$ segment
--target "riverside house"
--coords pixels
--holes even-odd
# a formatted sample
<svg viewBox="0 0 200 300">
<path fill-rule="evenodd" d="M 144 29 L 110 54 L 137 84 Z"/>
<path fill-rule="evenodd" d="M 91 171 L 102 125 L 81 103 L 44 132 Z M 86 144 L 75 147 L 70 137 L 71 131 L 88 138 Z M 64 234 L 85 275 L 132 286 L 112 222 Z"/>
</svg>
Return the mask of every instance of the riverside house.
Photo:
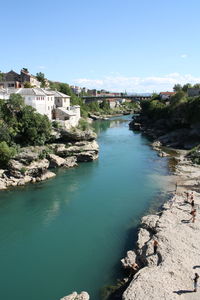
<svg viewBox="0 0 200 300">
<path fill-rule="evenodd" d="M 64 94 L 57 91 L 53 91 L 48 89 L 36 88 L 20 88 L 16 89 L 10 88 L 5 89 L 1 88 L 0 91 L 0 99 L 8 100 L 11 94 L 20 94 L 24 99 L 26 105 L 29 105 L 36 109 L 37 112 L 43 115 L 47 115 L 50 120 L 57 120 L 64 127 L 68 129 L 73 126 L 77 126 L 80 118 L 80 106 L 70 106 L 70 96 Z"/>
<path fill-rule="evenodd" d="M 171 97 L 172 96 L 176 94 L 176 92 L 160 92 L 160 95 L 159 93 L 161 100 L 164 100 L 165 101 L 170 99 Z"/>
<path fill-rule="evenodd" d="M 29 73 L 28 69 L 24 68 L 23 68 L 20 73 L 20 74 L 17 73 L 12 70 L 10 72 L 6 73 L 1 73 L 0 82 L 0 88 L 19 88 L 24 87 L 25 82 L 26 83 L 30 83 L 30 85 L 36 87 L 40 87 L 40 83 L 41 84 L 37 79 L 37 78 Z"/>
</svg>

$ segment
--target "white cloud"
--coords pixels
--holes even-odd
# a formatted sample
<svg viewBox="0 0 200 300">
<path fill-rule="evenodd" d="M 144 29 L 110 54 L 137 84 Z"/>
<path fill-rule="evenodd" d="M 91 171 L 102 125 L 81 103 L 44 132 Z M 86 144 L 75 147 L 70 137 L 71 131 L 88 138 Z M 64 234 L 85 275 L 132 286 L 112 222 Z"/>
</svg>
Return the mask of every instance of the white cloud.
<svg viewBox="0 0 200 300">
<path fill-rule="evenodd" d="M 178 73 L 173 73 L 162 76 L 136 77 L 136 76 L 132 77 L 120 76 L 106 76 L 101 79 L 97 79 L 81 78 L 74 80 L 74 83 L 82 87 L 86 87 L 92 89 L 96 88 L 97 89 L 105 89 L 111 91 L 117 91 L 138 92 L 149 92 L 158 91 L 156 92 L 165 91 L 172 91 L 174 85 L 178 83 L 182 85 L 189 82 L 193 84 L 199 82 L 200 82 L 200 77 L 194 77 L 193 75 L 189 74 L 182 75 Z"/>
<path fill-rule="evenodd" d="M 46 67 L 41 65 L 37 67 L 39 68 L 37 69 L 41 69 L 42 70 L 46 68 Z"/>
<path fill-rule="evenodd" d="M 180 57 L 184 59 L 188 57 L 188 55 L 186 54 L 181 54 L 181 56 Z"/>
</svg>

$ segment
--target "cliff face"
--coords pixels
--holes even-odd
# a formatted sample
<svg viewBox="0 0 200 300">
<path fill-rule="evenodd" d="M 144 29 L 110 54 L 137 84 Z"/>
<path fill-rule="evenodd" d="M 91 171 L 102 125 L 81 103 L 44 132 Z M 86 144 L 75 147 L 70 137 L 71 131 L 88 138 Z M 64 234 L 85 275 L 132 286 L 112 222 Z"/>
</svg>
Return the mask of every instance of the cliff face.
<svg viewBox="0 0 200 300">
<path fill-rule="evenodd" d="M 122 300 L 145 300 L 151 299 L 155 300 L 166 299 L 180 299 L 180 294 L 182 299 L 199 299 L 199 293 L 193 293 L 193 280 L 195 272 L 200 273 L 200 240 L 199 236 L 200 232 L 200 219 L 198 215 L 194 223 L 192 223 L 191 216 L 191 204 L 187 202 L 187 197 L 185 191 L 197 190 L 194 194 L 195 208 L 198 208 L 200 203 L 200 194 L 198 191 L 200 170 L 198 166 L 193 166 L 182 158 L 177 168 L 178 180 L 178 187 L 176 192 L 170 201 L 164 205 L 163 209 L 159 214 L 143 217 L 138 236 L 138 240 L 135 251 L 129 251 L 128 256 L 121 261 L 125 267 L 129 264 L 136 262 L 139 266 L 139 270 L 134 276 L 125 292 L 123 294 Z M 158 241 L 158 246 L 157 253 L 154 255 L 153 243 L 154 239 Z"/>
<path fill-rule="evenodd" d="M 12 186 L 19 186 L 28 183 L 33 183 L 45 180 L 57 176 L 51 169 L 59 167 L 68 168 L 77 167 L 79 162 L 85 162 L 92 161 L 98 158 L 99 146 L 95 140 L 96 134 L 91 131 L 87 131 L 83 132 L 79 130 L 69 134 L 65 132 L 58 136 L 54 143 L 43 146 L 34 146 L 21 148 L 19 153 L 11 160 L 9 161 L 7 169 L 0 169 L 0 189 L 2 190 Z M 71 142 L 68 141 L 71 137 Z"/>
</svg>

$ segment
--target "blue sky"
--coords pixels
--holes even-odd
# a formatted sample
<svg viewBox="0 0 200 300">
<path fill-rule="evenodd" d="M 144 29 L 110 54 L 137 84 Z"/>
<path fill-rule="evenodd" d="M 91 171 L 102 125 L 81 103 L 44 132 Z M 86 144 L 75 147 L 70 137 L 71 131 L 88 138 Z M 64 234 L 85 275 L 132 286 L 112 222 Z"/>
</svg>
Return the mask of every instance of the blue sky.
<svg viewBox="0 0 200 300">
<path fill-rule="evenodd" d="M 199 66 L 200 44 L 199 36 L 200 22 L 200 1 L 196 0 L 187 1 L 183 0 L 98 0 L 59 0 L 55 1 L 49 0 L 44 0 L 29 2 L 22 0 L 15 1 L 1 2 L 0 30 L 1 36 L 0 59 L 0 70 L 5 72 L 11 69 L 19 72 L 22 67 L 28 67 L 31 73 L 44 72 L 48 79 L 55 80 L 92 88 L 103 88 L 114 91 L 147 92 L 166 90 L 172 90 L 174 83 L 200 82 L 200 71 Z"/>
</svg>

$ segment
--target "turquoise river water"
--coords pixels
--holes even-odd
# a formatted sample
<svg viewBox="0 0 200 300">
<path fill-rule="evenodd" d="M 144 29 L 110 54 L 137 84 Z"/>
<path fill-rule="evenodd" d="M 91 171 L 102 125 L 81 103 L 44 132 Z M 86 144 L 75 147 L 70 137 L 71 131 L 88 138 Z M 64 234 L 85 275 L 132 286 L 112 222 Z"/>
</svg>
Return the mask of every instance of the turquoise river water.
<svg viewBox="0 0 200 300">
<path fill-rule="evenodd" d="M 166 179 L 168 172 L 167 160 L 159 158 L 156 152 L 152 150 L 147 139 L 138 134 L 134 133 L 128 129 L 129 116 L 125 116 L 106 121 L 97 121 L 94 125 L 98 134 L 98 142 L 100 146 L 100 155 L 97 161 L 89 163 L 82 163 L 78 168 L 57 171 L 57 177 L 45 182 L 0 192 L 0 300 L 57 300 L 75 290 L 79 292 L 85 290 L 90 294 L 92 300 L 99 300 L 102 287 L 113 284 L 120 274 L 120 260 L 125 254 L 127 250 L 133 247 L 136 236 L 135 230 L 139 222 L 140 217 L 156 202 L 158 206 L 166 185 Z"/>
</svg>

